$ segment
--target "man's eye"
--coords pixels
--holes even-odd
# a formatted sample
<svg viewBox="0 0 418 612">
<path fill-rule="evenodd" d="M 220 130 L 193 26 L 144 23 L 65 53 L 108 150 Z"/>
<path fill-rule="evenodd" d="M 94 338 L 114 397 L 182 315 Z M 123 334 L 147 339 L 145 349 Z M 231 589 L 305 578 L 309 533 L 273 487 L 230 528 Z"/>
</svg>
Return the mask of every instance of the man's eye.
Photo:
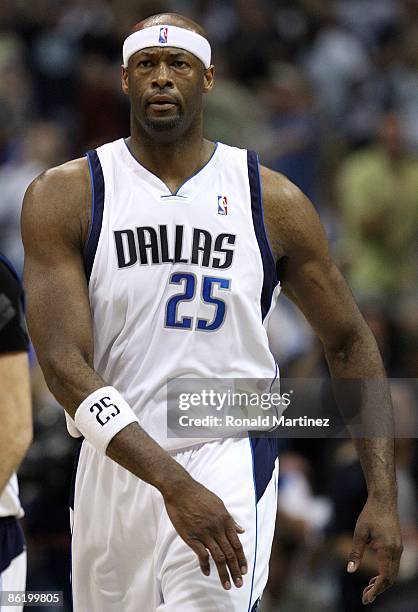
<svg viewBox="0 0 418 612">
<path fill-rule="evenodd" d="M 152 62 L 149 60 L 142 60 L 138 62 L 138 66 L 141 67 L 146 67 L 144 68 L 150 67 L 152 66 Z"/>
<path fill-rule="evenodd" d="M 176 60 L 173 62 L 173 66 L 177 68 L 184 68 L 188 66 L 185 61 L 180 60 Z"/>
</svg>

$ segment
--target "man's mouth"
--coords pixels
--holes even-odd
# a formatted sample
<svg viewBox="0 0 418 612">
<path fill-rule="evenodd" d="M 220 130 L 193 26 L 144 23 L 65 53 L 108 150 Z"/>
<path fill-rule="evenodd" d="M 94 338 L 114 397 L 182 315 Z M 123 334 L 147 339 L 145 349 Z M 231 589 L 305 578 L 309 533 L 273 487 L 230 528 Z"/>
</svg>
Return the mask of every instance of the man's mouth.
<svg viewBox="0 0 418 612">
<path fill-rule="evenodd" d="M 175 99 L 169 96 L 163 95 L 154 95 L 149 99 L 147 104 L 154 110 L 159 111 L 166 111 L 171 109 L 178 105 Z"/>
</svg>

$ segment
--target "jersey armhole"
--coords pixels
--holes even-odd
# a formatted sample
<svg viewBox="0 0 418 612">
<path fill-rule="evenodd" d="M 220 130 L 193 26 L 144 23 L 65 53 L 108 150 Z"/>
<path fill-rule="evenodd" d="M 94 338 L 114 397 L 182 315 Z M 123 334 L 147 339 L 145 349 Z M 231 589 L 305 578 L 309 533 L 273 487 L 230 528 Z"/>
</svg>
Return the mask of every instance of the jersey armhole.
<svg viewBox="0 0 418 612">
<path fill-rule="evenodd" d="M 91 220 L 90 227 L 84 250 L 84 263 L 87 283 L 89 283 L 99 240 L 103 219 L 104 201 L 105 189 L 103 173 L 99 157 L 96 150 L 91 150 L 86 153 L 89 166 L 91 181 L 92 192 L 91 215 Z"/>
<path fill-rule="evenodd" d="M 262 190 L 258 154 L 253 151 L 247 151 L 248 176 L 250 189 L 252 218 L 256 237 L 259 248 L 263 266 L 264 277 L 261 298 L 261 309 L 262 319 L 264 320 L 271 306 L 274 289 L 279 283 L 277 275 L 276 265 L 265 227 L 262 197 Z"/>
</svg>

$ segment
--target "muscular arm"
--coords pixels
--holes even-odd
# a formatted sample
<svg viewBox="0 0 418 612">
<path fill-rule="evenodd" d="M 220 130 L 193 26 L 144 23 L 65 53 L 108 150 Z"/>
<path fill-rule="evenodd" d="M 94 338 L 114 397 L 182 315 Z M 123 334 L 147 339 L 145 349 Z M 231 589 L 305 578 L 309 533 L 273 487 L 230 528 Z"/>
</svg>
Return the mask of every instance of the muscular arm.
<svg viewBox="0 0 418 612">
<path fill-rule="evenodd" d="M 326 357 L 332 377 L 336 379 L 360 379 L 371 382 L 374 392 L 362 400 L 362 416 L 366 419 L 378 416 L 385 425 L 384 431 L 389 430 L 393 418 L 388 386 L 382 361 L 373 335 L 362 317 L 345 281 L 329 255 L 328 246 L 323 228 L 313 207 L 299 189 L 282 176 L 263 167 L 262 176 L 266 222 L 274 253 L 277 258 L 282 258 L 283 284 L 284 291 L 303 313 L 323 343 Z M 390 518 L 386 540 L 379 532 L 373 543 L 381 557 L 385 575 L 377 577 L 375 585 L 365 595 L 365 601 L 374 597 L 392 582 L 397 573 L 401 549 L 399 530 L 396 514 L 396 486 L 393 439 L 389 437 L 361 438 L 356 437 L 355 442 L 366 480 L 370 502 L 367 514 L 357 527 L 350 561 L 354 562 L 354 570 L 358 567 L 365 545 L 372 540 L 371 523 L 376 521 L 379 508 L 385 507 Z M 386 560 L 386 555 L 393 558 L 393 565 Z"/>
<path fill-rule="evenodd" d="M 32 439 L 31 397 L 28 358 L 26 352 L 17 352 L 0 355 L 0 385 L 1 389 L 0 400 L 0 494 L 13 473 L 17 470 L 26 453 Z"/>
<path fill-rule="evenodd" d="M 25 265 L 24 274 L 27 302 L 27 319 L 32 340 L 49 388 L 70 416 L 74 417 L 77 407 L 92 392 L 108 384 L 93 368 L 93 341 L 91 317 L 83 259 L 83 246 L 88 232 L 89 216 L 88 208 L 91 197 L 87 161 L 80 159 L 51 170 L 32 183 L 25 197 L 22 218 L 22 233 L 25 249 Z M 182 468 L 174 461 L 135 423 L 120 432 L 110 443 L 107 454 L 140 478 L 161 489 L 184 476 Z"/>
<path fill-rule="evenodd" d="M 92 368 L 93 344 L 91 321 L 87 290 L 83 266 L 82 250 L 89 224 L 88 202 L 91 197 L 88 171 L 85 160 L 76 160 L 61 167 L 50 170 L 32 183 L 25 196 L 22 214 L 22 234 L 25 250 L 24 282 L 27 300 L 27 319 L 32 340 L 49 388 L 72 418 L 82 400 L 94 390 L 103 386 L 104 382 Z"/>
<path fill-rule="evenodd" d="M 28 326 L 48 387 L 67 412 L 73 418 L 80 403 L 91 393 L 107 384 L 93 368 L 93 339 L 91 315 L 82 253 L 88 232 L 91 189 L 87 160 L 79 159 L 50 170 L 33 182 L 26 193 L 22 215 L 22 234 L 25 250 L 25 266 L 24 273 L 27 302 Z M 228 535 L 231 546 L 225 545 L 225 558 L 231 557 L 228 566 L 236 584 L 240 577 L 240 564 L 245 566 L 245 559 L 237 536 L 234 522 L 219 499 L 200 485 L 136 423 L 132 423 L 116 434 L 107 447 L 107 455 L 139 478 L 158 488 L 163 495 L 169 515 L 178 532 L 197 554 L 203 571 L 208 573 L 209 563 L 206 547 L 214 554 L 212 531 L 222 531 Z M 229 582 L 224 561 L 215 559 L 222 582 Z M 178 507 L 179 501 L 183 502 L 181 512 Z M 232 557 L 232 547 L 237 551 Z"/>
</svg>

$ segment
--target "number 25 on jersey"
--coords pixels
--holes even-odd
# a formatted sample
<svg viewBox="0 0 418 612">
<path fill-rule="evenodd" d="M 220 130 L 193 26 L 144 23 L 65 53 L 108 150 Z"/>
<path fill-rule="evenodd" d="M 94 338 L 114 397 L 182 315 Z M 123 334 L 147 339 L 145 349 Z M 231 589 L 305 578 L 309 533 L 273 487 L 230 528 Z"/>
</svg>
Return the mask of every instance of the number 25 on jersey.
<svg viewBox="0 0 418 612">
<path fill-rule="evenodd" d="M 209 276 L 202 276 L 201 300 L 206 304 L 213 305 L 215 309 L 212 320 L 208 320 L 203 318 L 198 318 L 194 322 L 194 318 L 186 316 L 179 318 L 177 310 L 180 302 L 191 301 L 194 299 L 196 292 L 197 279 L 195 275 L 191 273 L 180 273 L 173 273 L 170 278 L 170 284 L 180 285 L 183 284 L 183 292 L 173 295 L 168 301 L 166 306 L 165 323 L 165 327 L 190 330 L 195 329 L 199 331 L 214 331 L 220 328 L 225 319 L 226 313 L 226 305 L 224 301 L 212 295 L 214 286 L 221 290 L 229 291 L 230 287 L 230 279 L 221 278 Z"/>
</svg>

